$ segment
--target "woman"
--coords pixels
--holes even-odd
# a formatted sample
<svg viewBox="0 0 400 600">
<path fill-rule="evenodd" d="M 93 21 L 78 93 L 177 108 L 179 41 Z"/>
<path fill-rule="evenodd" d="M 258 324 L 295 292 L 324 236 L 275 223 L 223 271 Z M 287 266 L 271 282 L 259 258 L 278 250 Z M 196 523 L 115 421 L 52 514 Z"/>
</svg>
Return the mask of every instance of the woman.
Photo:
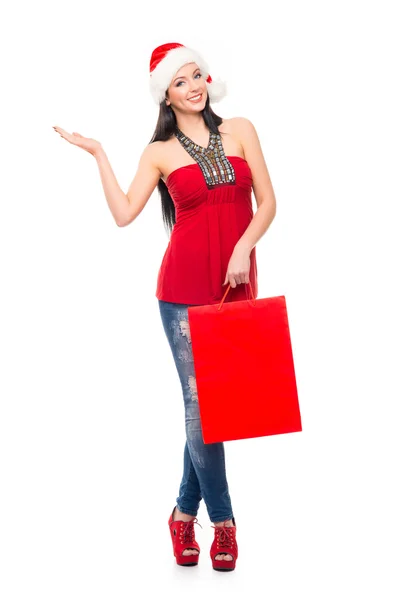
<svg viewBox="0 0 400 600">
<path fill-rule="evenodd" d="M 96 158 L 107 202 L 117 225 L 126 226 L 137 218 L 157 185 L 161 196 L 163 220 L 171 234 L 158 274 L 156 294 L 164 330 L 171 348 L 182 387 L 185 410 L 186 437 L 183 474 L 176 503 L 168 521 L 176 564 L 187 566 L 198 564 L 200 548 L 195 538 L 194 526 L 200 502 L 204 498 L 210 519 L 214 524 L 214 538 L 210 551 L 213 569 L 224 571 L 234 570 L 238 554 L 235 520 L 226 475 L 223 443 L 203 444 L 187 307 L 220 302 L 228 282 L 231 287 L 225 301 L 243 300 L 249 296 L 246 284 L 251 284 L 254 297 L 258 294 L 255 245 L 267 229 L 275 216 L 276 202 L 268 171 L 254 126 L 245 118 L 222 119 L 213 112 L 209 102 L 217 102 L 226 95 L 225 82 L 212 80 L 207 65 L 197 52 L 178 43 L 167 43 L 154 49 L 150 62 L 150 92 L 159 107 L 159 116 L 154 135 L 142 154 L 135 176 L 126 195 L 120 188 L 102 146 L 98 141 L 54 127 L 63 138 L 89 152 Z M 251 198 L 253 189 L 258 210 L 253 214 Z"/>
</svg>

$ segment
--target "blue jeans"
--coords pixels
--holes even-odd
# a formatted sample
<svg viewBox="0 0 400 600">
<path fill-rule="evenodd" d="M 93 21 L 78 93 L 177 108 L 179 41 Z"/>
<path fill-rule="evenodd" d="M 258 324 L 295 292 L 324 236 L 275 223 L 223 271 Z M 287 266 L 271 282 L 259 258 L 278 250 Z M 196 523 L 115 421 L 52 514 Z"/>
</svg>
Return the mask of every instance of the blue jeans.
<svg viewBox="0 0 400 600">
<path fill-rule="evenodd" d="M 222 442 L 207 444 L 203 442 L 192 350 L 187 308 L 190 304 L 174 303 L 158 300 L 162 322 L 170 346 L 181 383 L 185 410 L 186 443 L 184 449 L 183 474 L 176 503 L 179 510 L 186 514 L 197 516 L 200 500 L 204 499 L 209 517 L 212 522 L 221 522 L 233 518 L 232 508 L 226 475 L 224 446 Z"/>
</svg>

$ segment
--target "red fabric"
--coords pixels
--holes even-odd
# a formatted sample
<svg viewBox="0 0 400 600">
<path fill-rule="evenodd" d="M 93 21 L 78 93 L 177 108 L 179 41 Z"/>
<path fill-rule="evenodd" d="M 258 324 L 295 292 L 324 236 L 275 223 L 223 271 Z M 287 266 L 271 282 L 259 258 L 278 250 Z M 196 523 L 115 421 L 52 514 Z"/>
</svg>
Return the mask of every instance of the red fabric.
<svg viewBox="0 0 400 600">
<path fill-rule="evenodd" d="M 158 65 L 165 57 L 170 51 L 176 48 L 184 47 L 184 45 L 180 43 L 166 43 L 159 46 L 153 50 L 150 60 L 150 75 Z M 207 80 L 206 78 L 207 83 L 212 83 L 211 75 L 208 75 Z"/>
<path fill-rule="evenodd" d="M 197 162 L 178 168 L 167 177 L 166 184 L 175 206 L 176 221 L 159 269 L 157 281 L 156 297 L 167 302 L 202 305 L 214 304 L 220 301 L 227 287 L 223 286 L 229 261 L 235 246 L 253 218 L 252 199 L 252 179 L 251 170 L 246 160 L 238 156 L 227 156 L 235 171 L 235 184 L 224 184 L 208 190 L 202 171 Z M 258 294 L 256 255 L 256 247 L 253 248 L 250 254 L 250 271 L 249 276 L 255 298 Z M 235 288 L 231 288 L 226 303 L 247 299 L 245 284 L 238 284 Z"/>
<path fill-rule="evenodd" d="M 285 296 L 253 299 L 248 283 L 243 285 L 249 291 L 249 300 L 232 303 L 221 301 L 220 306 L 194 306 L 188 308 L 188 314 L 203 439 L 204 444 L 303 431 L 302 427 Z M 233 289 L 229 287 L 225 292 L 228 298 Z"/>
<path fill-rule="evenodd" d="M 183 44 L 179 43 L 166 43 L 159 46 L 153 50 L 150 60 L 150 74 L 154 70 L 170 50 L 180 47 L 183 47 Z"/>
</svg>

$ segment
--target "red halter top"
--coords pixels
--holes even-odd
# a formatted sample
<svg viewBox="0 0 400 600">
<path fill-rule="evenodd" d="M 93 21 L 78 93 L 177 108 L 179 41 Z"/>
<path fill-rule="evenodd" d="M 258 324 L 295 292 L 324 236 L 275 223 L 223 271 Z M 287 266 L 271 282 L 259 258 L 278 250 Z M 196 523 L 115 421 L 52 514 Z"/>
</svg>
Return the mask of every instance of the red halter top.
<svg viewBox="0 0 400 600">
<path fill-rule="evenodd" d="M 252 199 L 252 174 L 247 161 L 239 156 L 225 156 L 221 141 L 221 136 L 210 132 L 210 141 L 207 149 L 197 145 L 178 129 L 176 136 L 196 162 L 176 169 L 168 176 L 165 182 L 175 207 L 176 222 L 174 226 L 158 272 L 156 295 L 158 299 L 168 302 L 199 305 L 220 303 L 228 284 L 222 285 L 225 280 L 228 264 L 235 246 L 253 218 Z M 230 288 L 224 302 L 243 300 L 252 298 L 249 284 L 237 284 L 235 288 Z M 249 277 L 255 299 L 258 293 L 256 255 L 254 246 L 250 253 L 250 268 Z"/>
</svg>

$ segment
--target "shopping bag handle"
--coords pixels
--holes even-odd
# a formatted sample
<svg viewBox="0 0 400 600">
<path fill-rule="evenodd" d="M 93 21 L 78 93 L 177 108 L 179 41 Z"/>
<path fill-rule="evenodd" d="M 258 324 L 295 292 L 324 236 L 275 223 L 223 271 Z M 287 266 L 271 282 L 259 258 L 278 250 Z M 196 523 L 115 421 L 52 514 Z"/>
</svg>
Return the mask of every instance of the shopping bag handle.
<svg viewBox="0 0 400 600">
<path fill-rule="evenodd" d="M 219 311 L 221 307 L 231 287 L 231 286 L 229 283 L 228 286 L 222 299 L 221 302 L 218 307 L 218 309 Z M 254 296 L 253 290 L 251 284 L 250 280 L 249 282 L 251 294 L 254 302 L 255 303 L 251 303 L 252 306 L 256 306 L 256 302 Z M 250 302 L 248 297 L 247 288 L 246 289 L 245 287 L 246 291 L 247 300 Z M 243 284 L 238 284 L 238 285 L 242 285 Z M 246 284 L 246 283 L 244 284 L 245 286 Z"/>
</svg>

